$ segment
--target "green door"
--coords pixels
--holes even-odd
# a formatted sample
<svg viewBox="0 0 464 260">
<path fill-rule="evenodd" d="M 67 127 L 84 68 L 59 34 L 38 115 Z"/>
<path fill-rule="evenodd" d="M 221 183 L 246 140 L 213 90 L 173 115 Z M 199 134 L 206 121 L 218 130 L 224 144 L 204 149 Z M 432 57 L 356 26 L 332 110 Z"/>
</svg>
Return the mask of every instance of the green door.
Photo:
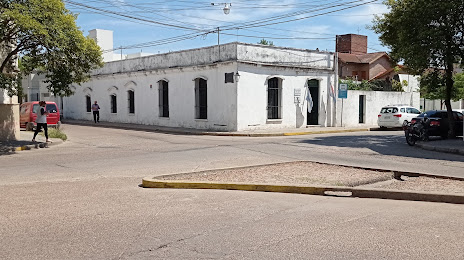
<svg viewBox="0 0 464 260">
<path fill-rule="evenodd" d="M 313 106 L 311 112 L 312 113 L 307 112 L 307 124 L 310 125 L 318 125 L 319 109 L 319 81 L 317 80 L 309 80 L 308 82 L 309 92 L 311 96 L 313 102 Z"/>
</svg>

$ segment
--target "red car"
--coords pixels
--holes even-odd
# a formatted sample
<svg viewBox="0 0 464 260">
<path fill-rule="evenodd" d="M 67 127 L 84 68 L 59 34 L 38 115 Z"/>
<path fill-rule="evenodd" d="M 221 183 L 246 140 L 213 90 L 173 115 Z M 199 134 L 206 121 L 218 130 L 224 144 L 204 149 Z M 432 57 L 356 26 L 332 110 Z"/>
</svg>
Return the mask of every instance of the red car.
<svg viewBox="0 0 464 260">
<path fill-rule="evenodd" d="M 20 105 L 20 127 L 25 128 L 29 131 L 34 129 L 36 125 L 35 121 L 37 116 L 37 111 L 39 111 L 39 101 L 35 101 L 31 102 L 27 102 Z M 46 101 L 46 109 L 49 113 L 47 117 L 47 122 L 48 126 L 57 127 L 58 129 L 61 124 L 59 109 L 55 102 Z"/>
</svg>

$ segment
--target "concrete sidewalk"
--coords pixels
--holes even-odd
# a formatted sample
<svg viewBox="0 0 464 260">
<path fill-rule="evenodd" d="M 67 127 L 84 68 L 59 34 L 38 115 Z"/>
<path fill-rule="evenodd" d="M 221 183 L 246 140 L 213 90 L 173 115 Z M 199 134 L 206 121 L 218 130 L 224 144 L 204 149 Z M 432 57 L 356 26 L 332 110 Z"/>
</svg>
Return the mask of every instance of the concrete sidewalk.
<svg viewBox="0 0 464 260">
<path fill-rule="evenodd" d="M 34 133 L 31 131 L 23 131 L 23 129 L 20 133 L 20 139 L 18 140 L 4 142 L 0 142 L 0 155 L 5 155 L 12 154 L 16 152 L 21 151 L 42 148 L 47 148 L 54 145 L 62 144 L 64 140 L 53 138 L 49 138 L 52 142 L 47 143 L 44 136 L 39 134 L 36 138 L 36 142 L 35 143 L 31 141 Z"/>
<path fill-rule="evenodd" d="M 462 138 L 461 136 L 461 138 L 442 140 L 433 140 L 426 142 L 419 142 L 415 145 L 423 149 L 427 150 L 440 152 L 457 154 L 464 155 L 464 142 Z"/>
<path fill-rule="evenodd" d="M 150 125 L 129 124 L 125 123 L 104 122 L 94 123 L 93 121 L 73 120 L 66 119 L 62 121 L 65 124 L 101 127 L 134 130 L 173 134 L 196 135 L 228 136 L 260 137 L 285 136 L 303 135 L 316 134 L 333 133 L 352 132 L 369 131 L 376 126 L 352 127 L 331 127 L 313 126 L 306 128 L 300 128 L 296 129 L 292 128 L 288 129 L 271 129 L 247 131 L 231 132 L 224 132 L 201 130 L 197 129 L 183 128 L 170 127 Z"/>
</svg>

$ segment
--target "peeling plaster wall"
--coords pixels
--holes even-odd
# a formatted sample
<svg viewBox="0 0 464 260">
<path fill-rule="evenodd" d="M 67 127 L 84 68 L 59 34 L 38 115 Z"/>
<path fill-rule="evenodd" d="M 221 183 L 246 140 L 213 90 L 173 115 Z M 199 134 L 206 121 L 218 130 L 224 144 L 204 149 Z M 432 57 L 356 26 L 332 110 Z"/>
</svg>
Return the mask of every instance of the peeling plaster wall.
<svg viewBox="0 0 464 260">
<path fill-rule="evenodd" d="M 248 61 L 284 65 L 294 65 L 304 67 L 320 68 L 324 69 L 328 68 L 333 70 L 333 53 L 269 46 L 248 44 L 235 42 L 217 46 L 213 46 L 195 49 L 173 52 L 111 62 L 106 63 L 103 68 L 95 70 L 92 74 L 97 75 L 113 74 L 117 73 L 126 72 L 148 71 L 160 69 L 195 66 L 212 64 L 221 61 Z"/>
<path fill-rule="evenodd" d="M 16 140 L 20 138 L 19 105 L 17 96 L 10 97 L 4 89 L 0 88 L 0 141 Z M 17 71 L 17 63 L 18 61 L 16 57 L 7 65 L 6 72 L 13 72 Z M 7 55 L 7 49 L 15 47 L 12 45 L 0 45 L 0 60 L 3 60 Z"/>
<path fill-rule="evenodd" d="M 334 104 L 326 94 L 335 80 L 333 53 L 275 47 L 238 43 L 230 43 L 223 45 L 156 55 L 106 63 L 104 67 L 92 73 L 92 79 L 81 86 L 75 86 L 75 95 L 64 99 L 64 118 L 92 120 L 92 112 L 86 112 L 85 95 L 91 95 L 92 104 L 96 99 L 101 106 L 100 117 L 102 121 L 203 129 L 218 131 L 232 131 L 265 128 L 293 128 L 306 126 L 306 118 L 305 85 L 308 80 L 314 78 L 320 80 L 320 106 L 319 124 L 325 126 L 335 125 Z M 279 74 L 285 81 L 282 96 L 283 116 L 280 122 L 267 122 L 267 77 Z M 194 80 L 197 76 L 207 78 L 208 121 L 195 119 L 195 103 Z M 158 90 L 158 80 L 169 80 L 169 97 L 170 119 L 159 117 Z M 238 72 L 242 75 L 238 83 L 224 83 L 224 73 Z M 135 114 L 129 114 L 127 92 L 131 88 L 135 93 Z M 110 97 L 113 93 L 117 95 L 117 114 L 110 113 Z M 294 104 L 294 91 L 297 88 L 301 89 L 300 104 Z"/>
<path fill-rule="evenodd" d="M 92 112 L 86 112 L 85 95 L 91 95 L 92 104 L 96 99 L 101 107 L 100 114 L 100 120 L 104 121 L 175 127 L 206 129 L 218 131 L 233 131 L 237 130 L 236 119 L 236 109 L 237 105 L 236 98 L 236 83 L 224 83 L 224 74 L 237 71 L 236 64 L 231 62 L 226 64 L 219 64 L 186 68 L 156 70 L 148 73 L 125 73 L 117 75 L 93 77 L 91 81 L 76 87 L 75 95 L 64 99 L 64 118 L 92 120 Z M 194 79 L 200 77 L 207 78 L 207 92 L 208 120 L 195 119 L 195 84 Z M 169 118 L 159 117 L 159 101 L 158 80 L 167 80 L 169 85 Z M 129 114 L 128 107 L 128 89 L 135 91 L 135 114 Z M 117 113 L 110 113 L 110 97 L 113 93 L 117 95 Z"/>
<path fill-rule="evenodd" d="M 4 141 L 17 140 L 20 138 L 20 131 L 19 110 L 19 106 L 18 101 L 16 96 L 9 97 L 4 89 L 0 89 L 0 141 Z"/>
<path fill-rule="evenodd" d="M 237 57 L 239 61 L 249 61 L 259 63 L 273 64 L 280 65 L 302 67 L 307 67 L 321 69 L 328 69 L 333 70 L 334 63 L 333 53 L 325 52 L 321 52 L 306 50 L 283 48 L 268 46 L 262 46 L 239 44 L 237 46 Z"/>
<path fill-rule="evenodd" d="M 95 70 L 92 74 L 94 75 L 111 74 L 125 72 L 150 71 L 160 69 L 205 65 L 211 64 L 217 62 L 218 60 L 225 61 L 236 60 L 236 44 L 227 44 L 223 45 L 220 45 L 220 52 L 218 46 L 213 46 L 204 48 L 173 52 L 142 57 L 105 63 L 103 68 Z"/>
</svg>

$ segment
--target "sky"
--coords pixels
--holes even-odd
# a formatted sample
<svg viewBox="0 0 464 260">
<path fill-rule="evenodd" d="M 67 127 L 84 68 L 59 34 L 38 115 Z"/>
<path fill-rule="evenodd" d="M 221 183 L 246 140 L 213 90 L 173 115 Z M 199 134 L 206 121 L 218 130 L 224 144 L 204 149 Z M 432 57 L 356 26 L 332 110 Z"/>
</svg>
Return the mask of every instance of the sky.
<svg viewBox="0 0 464 260">
<path fill-rule="evenodd" d="M 368 36 L 368 52 L 389 51 L 387 47 L 382 46 L 376 34 L 369 28 L 375 16 L 389 11 L 381 0 L 314 0 L 310 1 L 294 0 L 227 0 L 231 2 L 216 2 L 200 0 L 172 0 L 168 1 L 150 0 L 64 0 L 67 8 L 73 13 L 78 14 L 77 23 L 86 36 L 89 30 L 96 29 L 113 30 L 114 49 L 122 46 L 124 54 L 141 52 L 146 53 L 161 53 L 216 45 L 218 41 L 217 29 L 219 26 L 219 40 L 221 44 L 238 41 L 248 43 L 256 43 L 263 39 L 270 41 L 276 46 L 335 51 L 335 35 L 354 33 Z M 226 3 L 231 12 L 226 15 L 223 10 Z"/>
</svg>

